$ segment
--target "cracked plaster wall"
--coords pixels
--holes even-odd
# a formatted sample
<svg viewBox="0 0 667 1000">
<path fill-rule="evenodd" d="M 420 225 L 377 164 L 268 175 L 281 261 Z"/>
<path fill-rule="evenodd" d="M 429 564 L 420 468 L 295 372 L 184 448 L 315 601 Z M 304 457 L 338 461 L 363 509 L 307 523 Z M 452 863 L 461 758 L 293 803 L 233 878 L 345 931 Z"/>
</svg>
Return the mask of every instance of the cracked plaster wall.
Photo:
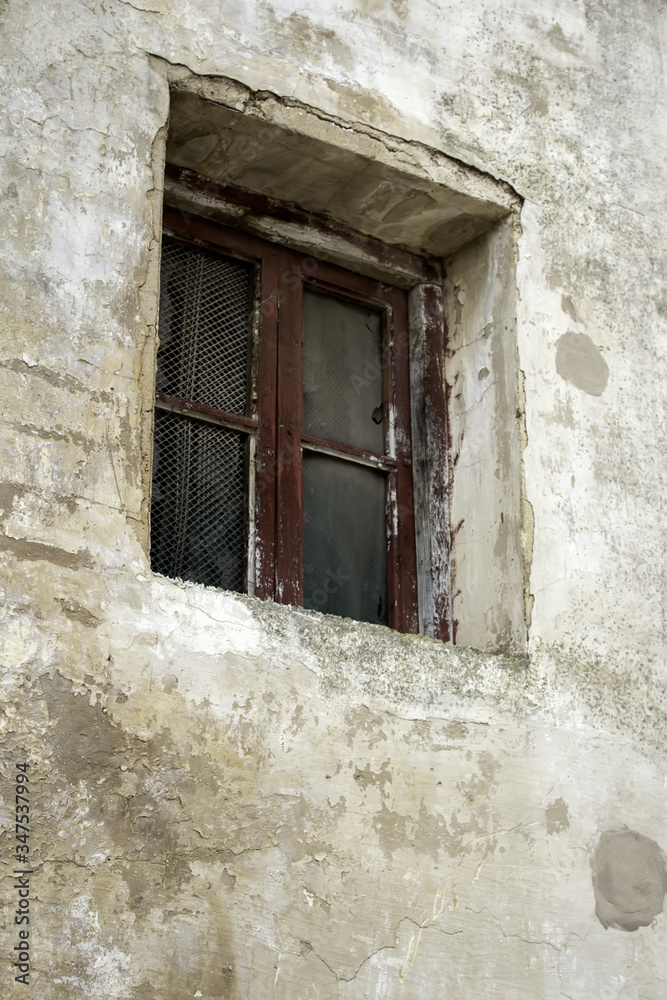
<svg viewBox="0 0 667 1000">
<path fill-rule="evenodd" d="M 658 2 L 520 1 L 501 13 L 492 2 L 290 4 L 100 0 L 36 3 L 6 0 L 0 6 L 3 54 L 2 455 L 3 674 L 0 700 L 4 775 L 27 756 L 34 784 L 34 997 L 112 999 L 415 996 L 662 1000 L 665 980 L 665 914 L 633 931 L 605 928 L 597 915 L 590 865 L 602 835 L 625 826 L 665 848 L 664 763 L 665 518 L 664 70 L 665 10 Z M 441 150 L 510 183 L 524 199 L 517 269 L 519 366 L 525 391 L 524 509 L 534 516 L 529 660 L 477 653 L 153 578 L 145 555 L 148 398 L 141 375 L 152 359 L 159 198 L 152 161 L 169 113 L 165 63 L 225 76 Z M 2 995 L 14 989 L 7 956 L 12 927 L 9 893 L 3 891 Z M 11 846 L 9 798 L 2 784 L 3 861 Z M 573 376 L 574 346 L 585 359 Z"/>
</svg>

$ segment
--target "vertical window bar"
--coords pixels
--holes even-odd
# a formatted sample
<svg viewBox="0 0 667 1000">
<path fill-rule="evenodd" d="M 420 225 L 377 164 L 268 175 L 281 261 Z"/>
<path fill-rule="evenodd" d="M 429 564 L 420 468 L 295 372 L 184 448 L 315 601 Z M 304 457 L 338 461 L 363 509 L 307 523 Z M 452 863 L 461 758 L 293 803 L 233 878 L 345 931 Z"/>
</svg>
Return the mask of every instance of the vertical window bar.
<svg viewBox="0 0 667 1000">
<path fill-rule="evenodd" d="M 245 592 L 251 596 L 255 595 L 256 563 L 256 469 L 257 437 L 253 433 L 249 438 L 247 444 L 247 468 L 246 513 L 246 536 L 247 558 L 245 580 Z"/>
<path fill-rule="evenodd" d="M 301 433 L 302 423 L 302 355 L 303 331 L 302 278 L 301 257 L 282 249 L 279 295 L 277 411 L 276 514 L 276 575 L 275 598 L 278 603 L 301 606 L 303 602 L 303 529 Z"/>
</svg>

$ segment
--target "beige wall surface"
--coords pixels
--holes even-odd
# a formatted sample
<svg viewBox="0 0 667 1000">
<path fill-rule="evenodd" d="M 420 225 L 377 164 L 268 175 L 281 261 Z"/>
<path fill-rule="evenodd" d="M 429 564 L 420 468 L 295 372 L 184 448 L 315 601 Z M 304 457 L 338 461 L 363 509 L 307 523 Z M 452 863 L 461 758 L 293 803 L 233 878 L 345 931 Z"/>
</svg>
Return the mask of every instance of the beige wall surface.
<svg viewBox="0 0 667 1000">
<path fill-rule="evenodd" d="M 323 1000 L 438 996 L 470 1000 L 664 1000 L 667 969 L 664 742 L 666 733 L 665 386 L 667 381 L 665 259 L 666 11 L 660 0 L 490 0 L 269 3 L 252 0 L 0 0 L 2 62 L 0 202 L 0 554 L 3 584 L 0 707 L 1 995 L 102 1000 Z M 518 493 L 510 520 L 495 515 L 488 490 L 475 496 L 475 472 L 452 495 L 454 610 L 461 620 L 456 647 L 152 575 L 146 549 L 163 165 L 172 85 L 198 77 L 227 78 L 295 114 L 301 107 L 357 137 L 370 129 L 423 165 L 444 155 L 507 187 L 522 203 L 511 245 L 503 224 L 449 262 L 445 292 L 451 336 L 452 427 L 468 429 L 457 445 L 457 462 L 502 482 L 508 468 L 489 465 L 489 455 L 506 455 Z M 30 985 L 15 981 L 19 894 L 15 872 L 15 765 L 28 763 L 30 808 Z M 515 440 L 480 415 L 516 404 Z M 496 584 L 503 559 L 521 594 Z"/>
</svg>

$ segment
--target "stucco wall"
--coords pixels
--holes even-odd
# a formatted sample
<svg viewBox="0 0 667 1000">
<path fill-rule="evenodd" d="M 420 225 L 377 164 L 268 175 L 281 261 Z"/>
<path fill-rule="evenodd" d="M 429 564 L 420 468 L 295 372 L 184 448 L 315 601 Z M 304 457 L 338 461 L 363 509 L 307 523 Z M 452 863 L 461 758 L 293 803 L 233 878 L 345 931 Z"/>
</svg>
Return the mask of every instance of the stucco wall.
<svg viewBox="0 0 667 1000">
<path fill-rule="evenodd" d="M 662 900 L 661 854 L 644 863 L 645 839 L 620 839 L 614 856 L 602 834 L 625 826 L 665 848 L 665 374 L 664 206 L 665 174 L 664 8 L 655 2 L 491 1 L 278 5 L 191 0 L 34 2 L 9 0 L 0 5 L 3 50 L 1 318 L 3 649 L 2 696 L 2 859 L 12 861 L 15 764 L 29 760 L 32 803 L 31 986 L 13 982 L 15 882 L 3 878 L 2 995 L 179 1000 L 186 996 L 241 998 L 489 997 L 662 1000 L 666 970 L 665 914 L 631 932 L 633 897 Z M 435 149 L 507 182 L 523 198 L 516 278 L 519 408 L 525 415 L 521 476 L 529 657 L 510 658 L 441 644 L 152 577 L 145 552 L 151 407 L 144 374 L 154 363 L 161 164 L 169 106 L 168 76 L 180 68 L 243 83 Z M 480 385 L 475 349 L 459 356 L 462 385 Z M 594 895 L 591 865 L 597 863 L 597 890 L 623 911 L 612 918 Z M 499 523 L 487 544 L 502 551 L 504 527 Z M 474 287 L 474 269 L 458 258 L 459 274 Z"/>
</svg>

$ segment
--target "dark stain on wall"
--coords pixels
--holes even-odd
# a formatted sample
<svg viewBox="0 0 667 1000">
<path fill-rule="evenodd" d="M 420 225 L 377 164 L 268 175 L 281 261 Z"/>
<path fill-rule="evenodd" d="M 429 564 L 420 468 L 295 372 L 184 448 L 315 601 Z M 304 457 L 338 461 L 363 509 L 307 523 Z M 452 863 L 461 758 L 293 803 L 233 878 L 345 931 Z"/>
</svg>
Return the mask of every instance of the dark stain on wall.
<svg viewBox="0 0 667 1000">
<path fill-rule="evenodd" d="M 87 627 L 96 627 L 100 624 L 100 620 L 82 604 L 73 598 L 60 598 L 57 599 L 61 606 L 64 614 L 73 621 L 77 622 Z"/>
<path fill-rule="evenodd" d="M 0 538 L 0 549 L 11 552 L 19 558 L 24 560 L 39 561 L 43 560 L 66 569 L 78 570 L 80 568 L 90 568 L 93 564 L 93 560 L 89 550 L 81 549 L 76 552 L 72 553 L 55 546 L 22 539 L 15 539 L 9 536 Z"/>
<path fill-rule="evenodd" d="M 667 874 L 664 857 L 658 844 L 648 837 L 629 829 L 603 832 L 594 854 L 592 863 L 596 910 L 596 914 L 605 929 L 609 927 L 630 931 L 649 925 L 662 910 L 664 896 L 667 891 Z"/>
<path fill-rule="evenodd" d="M 57 773 L 71 785 L 80 780 L 90 781 L 95 788 L 96 769 L 101 765 L 115 767 L 124 762 L 127 751 L 127 742 L 123 733 L 112 721 L 99 704 L 91 704 L 86 696 L 74 693 L 73 682 L 56 672 L 52 677 L 44 673 L 39 680 L 51 724 L 49 739 L 51 747 L 51 761 Z"/>
<path fill-rule="evenodd" d="M 555 834 L 568 829 L 570 824 L 568 807 L 562 797 L 561 797 L 551 803 L 546 808 L 545 812 L 547 835 Z"/>
<path fill-rule="evenodd" d="M 236 880 L 226 872 L 220 847 L 229 841 L 224 810 L 231 789 L 206 756 L 190 759 L 191 772 L 186 770 L 181 748 L 174 746 L 169 729 L 145 739 L 123 729 L 99 700 L 85 690 L 77 691 L 73 682 L 58 672 L 40 675 L 37 700 L 44 703 L 50 721 L 43 741 L 49 759 L 51 796 L 42 800 L 42 815 L 66 835 L 56 849 L 61 856 L 50 863 L 51 878 L 57 877 L 58 866 L 75 864 L 77 873 L 94 880 L 98 888 L 68 888 L 92 899 L 101 921 L 100 946 L 126 947 L 123 928 L 129 921 L 134 933 L 152 935 L 157 929 L 166 945 L 158 968 L 147 961 L 144 980 L 133 987 L 132 1000 L 173 1000 L 198 995 L 226 1000 L 237 1000 L 235 956 L 224 896 Z M 193 820 L 192 813 L 203 793 L 211 804 L 206 816 L 215 817 L 219 828 L 200 834 L 201 815 Z M 58 975 L 94 976 L 76 965 L 78 950 L 73 946 L 64 957 Z M 86 928 L 78 929 L 77 947 L 86 939 Z M 231 802 L 232 822 L 238 820 L 239 806 Z M 80 847 L 81 829 L 86 829 L 86 851 Z M 72 605 L 76 617 L 80 606 L 71 600 L 62 604 Z"/>
</svg>

